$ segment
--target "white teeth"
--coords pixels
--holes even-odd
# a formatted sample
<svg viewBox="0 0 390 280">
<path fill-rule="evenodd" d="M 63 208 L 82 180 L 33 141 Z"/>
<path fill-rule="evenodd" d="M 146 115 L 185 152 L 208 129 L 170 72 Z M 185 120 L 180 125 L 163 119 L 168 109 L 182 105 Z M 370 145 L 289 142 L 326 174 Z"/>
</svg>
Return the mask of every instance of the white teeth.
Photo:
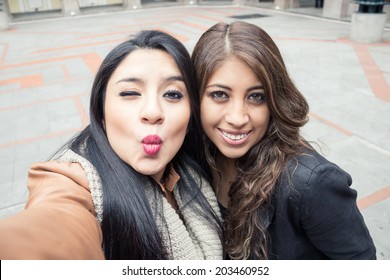
<svg viewBox="0 0 390 280">
<path fill-rule="evenodd" d="M 237 141 L 242 139 L 246 137 L 249 134 L 245 133 L 247 134 L 230 134 L 224 131 L 222 131 L 223 135 L 231 140 Z"/>
</svg>

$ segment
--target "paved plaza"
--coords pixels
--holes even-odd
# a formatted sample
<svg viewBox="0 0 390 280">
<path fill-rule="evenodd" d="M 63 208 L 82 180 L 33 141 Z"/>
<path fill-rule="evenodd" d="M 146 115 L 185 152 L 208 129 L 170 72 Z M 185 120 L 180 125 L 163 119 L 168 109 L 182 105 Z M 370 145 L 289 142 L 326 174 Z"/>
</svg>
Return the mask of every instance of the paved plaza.
<svg viewBox="0 0 390 280">
<path fill-rule="evenodd" d="M 277 43 L 284 57 L 290 74 L 310 103 L 310 120 L 303 132 L 306 139 L 318 142 L 323 155 L 349 172 L 353 178 L 353 188 L 358 191 L 358 203 L 376 245 L 378 259 L 390 259 L 390 29 L 386 28 L 383 34 L 383 42 L 375 44 L 356 44 L 349 39 L 350 27 L 349 22 L 246 6 L 172 6 L 164 8 L 148 8 L 130 11 L 118 11 L 52 19 L 12 22 L 9 30 L 0 31 L 0 220 L 22 209 L 28 194 L 26 187 L 27 172 L 31 163 L 47 160 L 63 144 L 88 123 L 88 107 L 89 93 L 95 72 L 106 55 L 114 46 L 127 39 L 129 35 L 143 29 L 158 29 L 174 35 L 191 51 L 201 34 L 212 25 L 220 21 L 234 21 L 236 16 L 255 14 L 260 16 L 241 20 L 253 23 L 265 29 Z"/>
</svg>

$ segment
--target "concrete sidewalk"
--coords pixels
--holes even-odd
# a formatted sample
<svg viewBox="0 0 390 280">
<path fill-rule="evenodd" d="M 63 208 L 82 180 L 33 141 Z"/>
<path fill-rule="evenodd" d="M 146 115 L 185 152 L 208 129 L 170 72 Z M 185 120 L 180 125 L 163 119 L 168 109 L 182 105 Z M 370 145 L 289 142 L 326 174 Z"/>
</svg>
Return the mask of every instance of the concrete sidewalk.
<svg viewBox="0 0 390 280">
<path fill-rule="evenodd" d="M 359 206 L 376 244 L 378 259 L 390 259 L 390 53 L 390 31 L 384 31 L 384 42 L 376 44 L 355 44 L 349 40 L 350 23 L 252 7 L 220 6 L 205 6 L 150 8 L 139 10 L 104 13 L 67 18 L 11 23 L 11 29 L 0 33 L 0 219 L 22 209 L 27 196 L 26 181 L 28 168 L 34 162 L 47 160 L 58 148 L 88 123 L 88 105 L 89 93 L 95 72 L 106 54 L 116 45 L 138 30 L 156 28 L 170 33 L 182 41 L 190 51 L 202 33 L 212 25 L 220 21 L 233 21 L 235 16 L 259 14 L 258 18 L 242 19 L 264 28 L 275 40 L 284 56 L 288 68 L 298 87 L 308 99 L 311 108 L 310 121 L 304 129 L 304 136 L 320 144 L 324 155 L 350 173 L 354 179 L 353 186 L 358 192 Z"/>
</svg>

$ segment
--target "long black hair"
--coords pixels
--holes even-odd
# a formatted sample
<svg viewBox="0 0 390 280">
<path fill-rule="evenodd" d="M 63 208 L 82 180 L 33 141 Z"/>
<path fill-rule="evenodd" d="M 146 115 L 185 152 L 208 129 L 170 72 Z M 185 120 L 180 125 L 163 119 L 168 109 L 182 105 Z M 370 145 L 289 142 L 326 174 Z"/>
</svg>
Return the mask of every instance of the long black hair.
<svg viewBox="0 0 390 280">
<path fill-rule="evenodd" d="M 188 128 L 190 137 L 186 137 L 182 146 L 171 163 L 175 169 L 184 180 L 179 180 L 179 190 L 186 207 L 191 207 L 213 225 L 222 238 L 220 222 L 208 203 L 200 191 L 199 179 L 194 178 L 202 172 L 189 155 L 195 156 L 193 144 L 198 140 L 192 138 L 197 136 L 199 129 L 199 98 L 197 91 L 195 73 L 187 50 L 177 39 L 165 33 L 154 30 L 146 30 L 138 33 L 133 37 L 117 46 L 106 56 L 97 73 L 92 88 L 90 102 L 90 124 L 69 144 L 72 150 L 88 159 L 97 170 L 101 178 L 103 193 L 103 219 L 101 225 L 103 236 L 103 242 L 102 246 L 107 259 L 167 259 L 167 252 L 162 245 L 162 239 L 149 203 L 145 193 L 145 187 L 156 184 L 152 178 L 138 173 L 119 158 L 110 145 L 104 129 L 104 106 L 107 84 L 111 76 L 120 63 L 134 50 L 141 48 L 163 50 L 172 56 L 181 72 L 190 97 L 191 115 Z M 158 186 L 152 190 L 158 191 Z"/>
</svg>

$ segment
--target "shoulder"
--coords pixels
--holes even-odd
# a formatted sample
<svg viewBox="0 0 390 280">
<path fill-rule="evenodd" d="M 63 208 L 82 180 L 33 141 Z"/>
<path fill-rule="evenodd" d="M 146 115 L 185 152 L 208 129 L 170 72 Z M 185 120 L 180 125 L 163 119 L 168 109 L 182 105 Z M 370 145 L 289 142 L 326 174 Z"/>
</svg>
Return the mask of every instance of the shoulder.
<svg viewBox="0 0 390 280">
<path fill-rule="evenodd" d="M 66 150 L 59 158 L 56 162 L 62 163 L 66 163 L 70 165 L 74 164 L 80 167 L 86 178 L 90 187 L 91 191 L 98 186 L 101 185 L 101 180 L 97 170 L 95 168 L 87 159 L 71 150 Z"/>
<path fill-rule="evenodd" d="M 331 199 L 336 195 L 346 194 L 352 198 L 357 196 L 356 191 L 350 187 L 352 183 L 352 179 L 350 175 L 340 167 L 326 159 L 314 150 L 306 150 L 305 152 L 290 159 L 287 163 L 286 168 L 278 182 L 274 195 L 276 200 L 287 201 L 296 207 L 303 206 L 307 203 L 317 203 L 319 199 Z"/>
<path fill-rule="evenodd" d="M 30 191 L 35 188 L 40 188 L 43 186 L 55 186 L 53 185 L 62 186 L 72 186 L 76 185 L 89 192 L 89 186 L 87 177 L 81 165 L 77 163 L 57 160 L 52 161 L 35 163 L 30 168 L 28 177 L 29 181 L 29 185 Z"/>
<path fill-rule="evenodd" d="M 52 198 L 71 197 L 89 198 L 90 194 L 90 190 L 87 176 L 83 168 L 79 163 L 69 161 L 55 160 L 51 161 L 36 163 L 30 167 L 28 177 L 28 186 L 30 194 L 29 202 L 33 202 L 40 199 L 35 198 L 42 197 Z"/>
<path fill-rule="evenodd" d="M 284 175 L 284 180 L 289 180 L 291 184 L 303 191 L 308 188 L 312 187 L 317 188 L 327 185 L 337 185 L 350 186 L 352 183 L 352 179 L 350 175 L 336 164 L 331 162 L 314 150 L 305 150 L 305 152 L 292 158 L 288 162 L 286 171 Z"/>
<path fill-rule="evenodd" d="M 288 202 L 288 204 L 302 214 L 301 218 L 306 217 L 315 217 L 317 214 L 323 217 L 325 212 L 333 213 L 345 208 L 348 205 L 356 205 L 357 191 L 351 188 L 352 183 L 352 179 L 350 175 L 340 167 L 326 159 L 314 150 L 308 151 L 291 159 L 288 163 L 288 167 L 286 171 L 283 175 L 279 183 L 276 195 L 278 200 Z"/>
<path fill-rule="evenodd" d="M 87 159 L 71 150 L 68 150 L 63 153 L 59 159 L 59 161 L 64 162 L 68 162 L 77 164 L 82 167 L 88 182 L 89 188 L 91 194 L 97 217 L 98 221 L 102 223 L 103 215 L 103 195 L 101 179 L 98 172 L 91 162 L 90 163 Z"/>
<path fill-rule="evenodd" d="M 92 164 L 88 160 L 81 156 L 70 150 L 66 150 L 57 160 L 33 164 L 29 171 L 29 182 L 28 186 L 31 193 L 44 192 L 51 192 L 78 193 L 81 198 L 87 196 L 90 201 L 92 197 L 93 207 L 99 221 L 102 221 L 103 203 L 101 181 L 98 173 Z"/>
</svg>

